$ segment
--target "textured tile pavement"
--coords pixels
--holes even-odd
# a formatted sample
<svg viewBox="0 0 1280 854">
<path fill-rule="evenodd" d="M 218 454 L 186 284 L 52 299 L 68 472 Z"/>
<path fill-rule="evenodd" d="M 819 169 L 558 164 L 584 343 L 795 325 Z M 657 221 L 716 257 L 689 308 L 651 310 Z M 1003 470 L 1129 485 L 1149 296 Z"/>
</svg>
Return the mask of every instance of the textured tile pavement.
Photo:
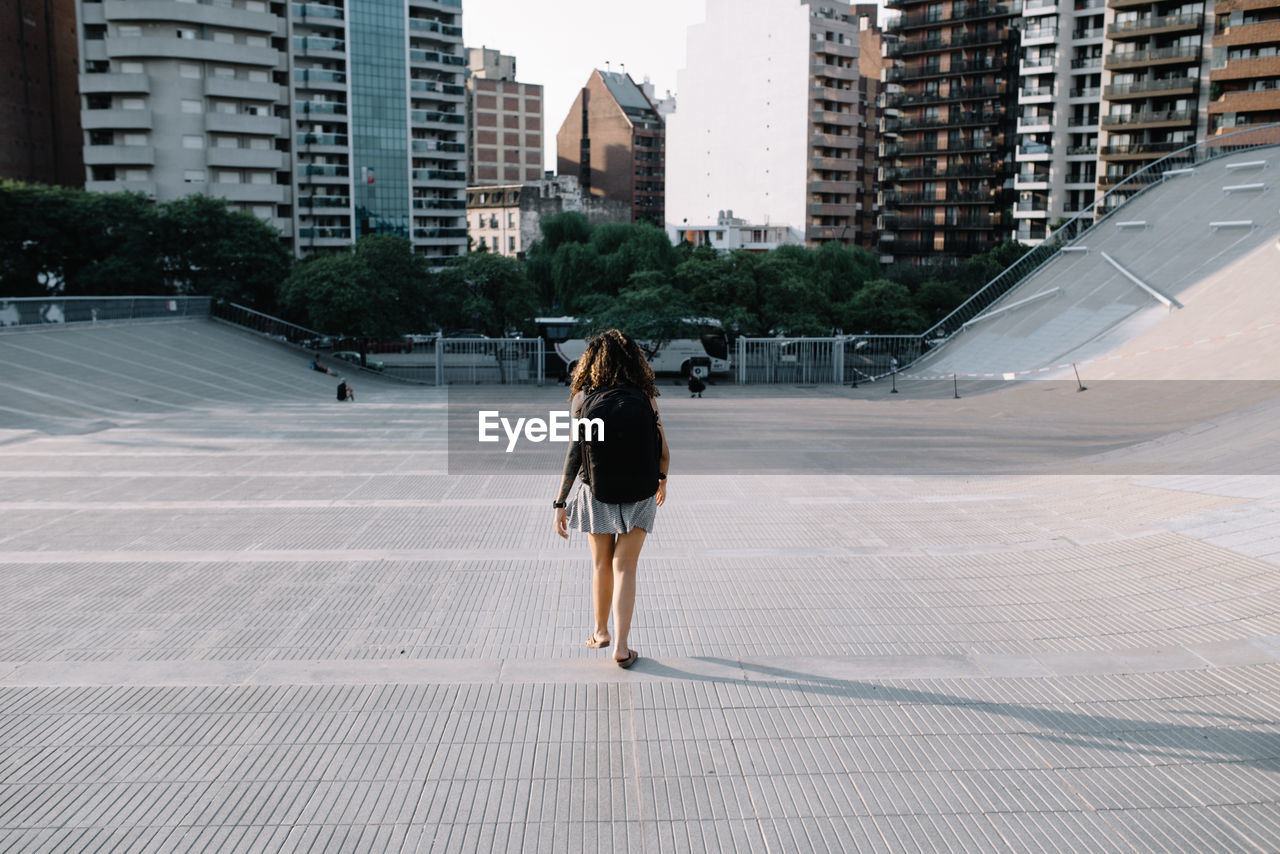
<svg viewBox="0 0 1280 854">
<path fill-rule="evenodd" d="M 444 393 L 364 384 L 359 405 L 234 399 L 72 436 L 13 432 L 0 447 L 0 851 L 912 851 L 1279 851 L 1280 832 L 1280 561 L 1264 535 L 1280 493 L 1275 475 L 1155 474 L 904 475 L 681 473 L 681 460 L 716 452 L 707 423 L 757 420 L 766 438 L 778 399 L 717 386 L 711 399 L 662 398 L 675 456 L 670 497 L 642 558 L 634 644 L 646 658 L 624 673 L 581 643 L 590 625 L 586 543 L 554 536 L 547 506 L 555 474 L 448 474 Z M 831 424 L 855 404 L 850 393 L 786 390 L 787 415 Z M 562 390 L 527 393 L 559 406 Z"/>
</svg>

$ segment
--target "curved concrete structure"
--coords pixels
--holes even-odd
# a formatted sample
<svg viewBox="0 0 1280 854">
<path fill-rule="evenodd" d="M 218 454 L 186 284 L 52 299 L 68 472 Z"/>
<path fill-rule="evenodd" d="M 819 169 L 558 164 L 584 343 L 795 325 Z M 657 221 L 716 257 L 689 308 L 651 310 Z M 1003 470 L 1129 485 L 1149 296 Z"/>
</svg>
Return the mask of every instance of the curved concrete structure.
<svg viewBox="0 0 1280 854">
<path fill-rule="evenodd" d="M 1263 384 L 1247 400 L 1223 382 L 1212 402 L 1161 418 L 1119 382 L 1075 394 L 1073 384 L 1017 384 L 998 394 L 949 399 L 715 385 L 695 401 L 674 387 L 660 399 L 673 453 L 669 495 L 643 553 L 633 644 L 644 657 L 626 672 L 582 644 L 590 628 L 587 544 L 554 536 L 548 502 L 558 482 L 556 454 L 522 472 L 495 456 L 492 471 L 461 474 L 446 434 L 446 412 L 468 413 L 494 390 L 408 388 L 358 374 L 356 405 L 335 402 L 331 380 L 308 370 L 308 355 L 213 322 L 192 321 L 0 333 L 0 360 L 8 385 L 0 413 L 0 847 L 16 850 L 450 850 L 683 849 L 907 851 L 1269 851 L 1280 836 L 1280 451 L 1271 437 L 1279 404 Z M 503 388 L 504 407 L 549 410 L 566 405 L 561 388 Z M 906 466 L 909 456 L 972 460 L 962 476 Z M 1015 459 L 1037 442 L 1018 474 L 974 473 Z M 880 475 L 849 463 L 884 462 Z"/>
<path fill-rule="evenodd" d="M 1056 365 L 1192 343 L 1247 330 L 1280 320 L 1274 297 L 1275 264 L 1280 260 L 1280 187 L 1276 180 L 1280 147 L 1249 151 L 1203 163 L 1191 173 L 1173 175 L 1130 202 L 1010 292 L 938 350 L 910 367 L 909 375 L 996 374 L 1032 371 Z M 1178 361 L 1148 359 L 1119 367 L 1114 359 L 1090 369 L 1092 376 L 1105 378 L 1280 379 L 1280 329 L 1269 327 L 1196 349 Z M 1133 281 L 1135 277 L 1183 307 L 1172 309 Z"/>
</svg>

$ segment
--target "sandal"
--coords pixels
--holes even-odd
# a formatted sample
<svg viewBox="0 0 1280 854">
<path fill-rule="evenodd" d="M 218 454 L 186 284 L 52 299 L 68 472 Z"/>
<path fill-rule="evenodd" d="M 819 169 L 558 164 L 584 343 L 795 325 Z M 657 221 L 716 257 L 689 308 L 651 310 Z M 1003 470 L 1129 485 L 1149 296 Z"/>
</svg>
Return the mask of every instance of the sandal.
<svg viewBox="0 0 1280 854">
<path fill-rule="evenodd" d="M 611 640 L 606 640 L 602 641 L 597 638 L 595 632 L 593 632 L 586 641 L 585 645 L 589 648 L 597 649 L 609 647 L 611 643 Z"/>
<path fill-rule="evenodd" d="M 627 658 L 623 659 L 615 659 L 615 663 L 621 668 L 626 669 L 630 668 L 639 658 L 638 654 L 634 649 L 630 649 Z"/>
</svg>

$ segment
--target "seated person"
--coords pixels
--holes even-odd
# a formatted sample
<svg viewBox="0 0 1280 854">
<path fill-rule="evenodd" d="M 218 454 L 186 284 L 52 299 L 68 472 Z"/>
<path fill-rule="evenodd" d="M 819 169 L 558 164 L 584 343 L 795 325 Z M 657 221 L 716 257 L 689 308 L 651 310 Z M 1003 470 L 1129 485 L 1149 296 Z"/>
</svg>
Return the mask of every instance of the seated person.
<svg viewBox="0 0 1280 854">
<path fill-rule="evenodd" d="M 337 401 L 345 401 L 354 402 L 355 398 L 354 389 L 349 386 L 346 381 L 342 381 L 337 388 Z"/>
</svg>

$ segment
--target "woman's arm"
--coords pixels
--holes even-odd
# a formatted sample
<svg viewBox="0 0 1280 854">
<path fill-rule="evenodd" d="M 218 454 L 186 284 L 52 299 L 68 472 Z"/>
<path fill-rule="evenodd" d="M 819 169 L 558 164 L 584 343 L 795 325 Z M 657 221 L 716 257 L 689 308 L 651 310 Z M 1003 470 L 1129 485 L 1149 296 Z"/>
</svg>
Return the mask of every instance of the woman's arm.
<svg viewBox="0 0 1280 854">
<path fill-rule="evenodd" d="M 651 404 L 654 410 L 661 440 L 661 447 L 659 461 L 659 470 L 664 475 L 668 472 L 670 463 L 670 454 L 665 435 L 665 430 L 662 425 L 660 413 L 655 399 L 651 397 Z M 667 490 L 667 479 L 664 477 L 659 480 L 658 489 L 656 493 L 656 503 L 659 507 L 664 504 Z"/>
<path fill-rule="evenodd" d="M 560 502 L 566 501 L 574 482 L 580 471 L 582 463 L 580 444 L 576 441 L 569 441 L 566 453 L 566 457 L 562 475 L 562 480 L 556 500 Z M 583 396 L 581 391 L 572 399 L 570 410 L 572 417 L 577 417 Z"/>
</svg>

